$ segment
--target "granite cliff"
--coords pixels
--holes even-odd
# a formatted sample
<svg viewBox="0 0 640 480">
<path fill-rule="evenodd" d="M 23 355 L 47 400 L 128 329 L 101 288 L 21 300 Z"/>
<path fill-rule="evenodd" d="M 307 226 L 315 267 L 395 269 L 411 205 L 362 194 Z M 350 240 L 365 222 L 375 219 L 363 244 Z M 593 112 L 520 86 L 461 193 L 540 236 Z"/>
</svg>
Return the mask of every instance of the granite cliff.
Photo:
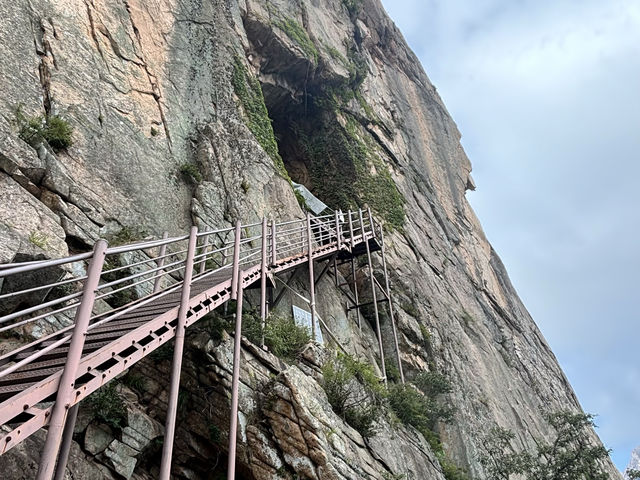
<svg viewBox="0 0 640 480">
<path fill-rule="evenodd" d="M 99 237 L 138 237 L 183 232 L 189 225 L 227 227 L 236 219 L 287 218 L 303 215 L 289 180 L 304 184 L 333 209 L 368 204 L 387 226 L 387 249 L 404 371 L 409 379 L 423 371 L 443 372 L 453 386 L 445 401 L 457 409 L 452 422 L 437 426 L 448 458 L 477 478 L 485 478 L 478 459 L 483 434 L 495 423 L 515 431 L 518 446 L 531 446 L 552 434 L 541 413 L 581 407 L 550 349 L 518 297 L 499 258 L 487 240 L 464 194 L 474 187 L 470 164 L 460 144 L 460 133 L 419 62 L 377 0 L 107 0 L 20 0 L 0 2 L 0 263 L 86 251 Z M 382 418 L 378 433 L 366 440 L 331 410 L 319 384 L 323 352 L 310 347 L 297 364 L 288 364 L 245 341 L 243 359 L 239 468 L 242 478 L 383 479 L 387 478 L 444 479 L 442 468 L 428 442 L 416 431 Z M 147 359 L 131 370 L 145 381 L 133 388 L 122 383 L 115 387 L 127 410 L 123 428 L 116 430 L 93 419 L 88 408 L 81 413 L 69 466 L 69 478 L 154 478 L 166 402 L 168 359 Z M 185 402 L 177 435 L 174 472 L 177 478 L 213 478 L 224 462 L 232 345 L 226 334 L 214 341 L 204 328 L 193 327 L 183 376 Z M 360 332 L 344 307 L 346 300 L 328 278 L 318 284 L 318 311 L 348 350 L 375 363 L 375 336 L 367 321 Z M 63 117 L 73 128 L 71 147 L 58 149 L 42 141 L 25 141 L 19 119 Z M 32 478 L 43 432 L 0 458 L 10 478 Z M 612 478 L 620 478 L 612 464 L 605 465 Z M 392 337 L 388 320 L 383 325 L 386 340 Z M 295 280 L 293 286 L 305 292 L 304 280 Z M 264 383 L 270 384 L 269 402 L 264 399 Z M 384 344 L 392 358 L 392 341 Z"/>
</svg>

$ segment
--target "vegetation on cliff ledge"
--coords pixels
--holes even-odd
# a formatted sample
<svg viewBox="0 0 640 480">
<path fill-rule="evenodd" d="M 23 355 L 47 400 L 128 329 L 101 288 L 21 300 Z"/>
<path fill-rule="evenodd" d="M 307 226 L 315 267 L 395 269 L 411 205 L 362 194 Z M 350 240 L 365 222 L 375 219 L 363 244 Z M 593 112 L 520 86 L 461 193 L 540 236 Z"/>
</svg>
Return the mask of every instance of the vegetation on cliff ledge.
<svg viewBox="0 0 640 480">
<path fill-rule="evenodd" d="M 233 65 L 233 71 L 231 81 L 234 91 L 241 103 L 242 108 L 246 117 L 247 125 L 263 149 L 273 160 L 277 170 L 284 178 L 289 179 L 289 177 L 281 157 L 278 151 L 278 145 L 275 138 L 272 126 L 265 103 L 264 98 L 260 84 L 257 79 L 250 75 L 241 59 L 236 56 Z"/>
</svg>

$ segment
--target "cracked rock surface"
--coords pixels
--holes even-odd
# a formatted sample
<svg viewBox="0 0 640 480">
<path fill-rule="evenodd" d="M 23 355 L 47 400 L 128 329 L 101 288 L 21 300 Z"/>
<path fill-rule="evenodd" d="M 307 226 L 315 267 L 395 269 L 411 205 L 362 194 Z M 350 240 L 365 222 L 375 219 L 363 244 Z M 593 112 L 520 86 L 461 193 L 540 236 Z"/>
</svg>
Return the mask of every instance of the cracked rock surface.
<svg viewBox="0 0 640 480">
<path fill-rule="evenodd" d="M 339 164 L 323 177 L 306 157 L 309 147 L 289 123 L 311 116 L 314 99 L 324 95 L 322 118 L 307 119 L 340 129 L 365 146 L 376 160 L 365 171 L 385 170 L 403 199 L 404 227 L 386 233 L 386 247 L 403 364 L 409 380 L 425 369 L 443 372 L 454 387 L 445 400 L 457 409 L 453 423 L 437 426 L 449 458 L 480 480 L 485 475 L 477 461 L 484 432 L 496 423 L 515 432 L 517 446 L 535 446 L 535 439 L 551 436 L 541 412 L 581 407 L 552 352 L 519 298 L 464 195 L 475 186 L 456 126 L 435 89 L 378 0 L 362 0 L 362 9 L 350 12 L 341 0 L 17 0 L 0 4 L 0 263 L 57 257 L 90 249 L 95 240 L 129 228 L 148 236 L 183 233 L 192 223 L 201 228 L 229 228 L 237 218 L 253 223 L 264 215 L 278 219 L 303 216 L 288 180 L 248 115 L 253 111 L 233 86 L 240 65 L 262 89 L 285 165 L 292 178 L 316 191 L 351 172 L 355 165 Z M 293 366 L 245 342 L 241 377 L 239 471 L 243 478 L 384 479 L 392 475 L 442 480 L 442 473 L 435 455 L 418 432 L 382 421 L 379 433 L 367 441 L 332 411 L 320 386 L 318 356 L 311 352 Z M 138 390 L 118 385 L 127 413 L 121 428 L 113 428 L 97 420 L 87 404 L 81 408 L 66 478 L 157 478 L 171 360 L 149 357 L 131 370 L 145 379 Z M 183 404 L 175 442 L 174 476 L 181 479 L 207 478 L 225 465 L 231 362 L 230 337 L 216 343 L 197 323 L 189 334 L 189 347 L 182 374 Z M 367 320 L 359 330 L 346 298 L 327 276 L 317 286 L 318 312 L 348 351 L 369 360 L 380 374 L 375 335 Z M 73 128 L 71 147 L 56 151 L 43 141 L 28 143 L 20 138 L 16 111 L 29 117 L 62 116 Z M 33 479 L 43 439 L 42 431 L 0 458 L 0 469 L 15 479 Z M 393 357 L 390 323 L 385 316 L 382 327 L 386 357 Z M 37 337 L 70 320 L 61 317 L 28 334 Z M 193 182 L 180 172 L 186 164 L 195 164 L 203 179 Z M 305 308 L 298 297 L 286 294 L 278 311 L 288 313 L 292 304 Z M 307 296 L 306 275 L 292 279 L 291 287 Z M 326 97 L 346 84 L 358 86 L 350 95 Z M 621 478 L 610 462 L 605 466 L 613 479 Z M 361 293 L 371 286 L 359 279 Z M 1 340 L 0 352 L 13 340 Z"/>
</svg>

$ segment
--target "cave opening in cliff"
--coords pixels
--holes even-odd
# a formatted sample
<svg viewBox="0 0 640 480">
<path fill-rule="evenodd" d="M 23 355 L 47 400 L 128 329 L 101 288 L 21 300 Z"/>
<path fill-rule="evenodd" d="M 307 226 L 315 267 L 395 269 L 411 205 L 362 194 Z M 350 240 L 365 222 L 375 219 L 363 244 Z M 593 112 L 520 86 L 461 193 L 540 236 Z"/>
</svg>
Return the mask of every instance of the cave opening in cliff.
<svg viewBox="0 0 640 480">
<path fill-rule="evenodd" d="M 289 175 L 294 182 L 302 184 L 331 208 L 349 208 L 353 203 L 352 185 L 355 179 L 355 170 L 351 161 L 345 161 L 345 153 L 348 149 L 344 137 L 342 125 L 338 122 L 334 106 L 327 98 L 327 94 L 320 87 L 306 86 L 297 94 L 271 83 L 260 81 L 265 102 L 272 125 L 280 156 Z"/>
</svg>

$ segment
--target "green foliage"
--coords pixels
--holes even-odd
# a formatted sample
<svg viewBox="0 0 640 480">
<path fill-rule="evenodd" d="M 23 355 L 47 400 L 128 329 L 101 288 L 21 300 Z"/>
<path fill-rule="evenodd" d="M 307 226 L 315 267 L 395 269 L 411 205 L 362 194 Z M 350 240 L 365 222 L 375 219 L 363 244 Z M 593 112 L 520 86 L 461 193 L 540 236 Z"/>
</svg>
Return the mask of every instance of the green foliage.
<svg viewBox="0 0 640 480">
<path fill-rule="evenodd" d="M 387 380 L 391 382 L 398 382 L 400 379 L 400 371 L 398 367 L 395 359 L 385 358 L 385 371 L 387 376 Z"/>
<path fill-rule="evenodd" d="M 404 480 L 407 478 L 406 474 L 395 474 L 388 472 L 383 472 L 382 475 L 383 480 Z"/>
<path fill-rule="evenodd" d="M 303 211 L 307 211 L 310 210 L 308 206 L 304 197 L 298 190 L 294 189 L 294 193 L 299 205 Z"/>
<path fill-rule="evenodd" d="M 89 396 L 88 403 L 95 417 L 102 422 L 114 428 L 119 429 L 125 426 L 127 410 L 125 405 L 120 395 L 116 389 L 116 383 L 112 382 L 107 384 Z"/>
<path fill-rule="evenodd" d="M 386 394 L 384 387 L 376 376 L 371 365 L 346 354 L 339 353 L 336 357 L 326 362 L 323 368 L 323 380 L 322 384 L 333 410 L 366 438 L 373 436 L 376 431 L 375 423 L 383 411 L 383 404 Z"/>
<path fill-rule="evenodd" d="M 518 475 L 527 480 L 605 480 L 610 477 L 603 469 L 603 461 L 609 456 L 609 451 L 602 446 L 594 444 L 590 435 L 590 429 L 594 426 L 594 415 L 567 411 L 559 411 L 543 415 L 555 432 L 555 438 L 551 443 L 541 440 L 536 440 L 537 448 L 532 451 L 516 451 L 511 444 L 515 436 L 510 430 L 499 427 L 492 428 L 483 442 L 483 452 L 479 457 L 479 461 L 491 477 L 500 480 L 508 480 Z"/>
<path fill-rule="evenodd" d="M 202 181 L 202 175 L 197 166 L 193 163 L 184 163 L 180 166 L 179 170 L 183 178 L 188 181 L 196 184 Z"/>
<path fill-rule="evenodd" d="M 414 379 L 414 383 L 418 389 L 422 391 L 428 398 L 435 398 L 439 395 L 444 394 L 451 393 L 452 389 L 450 382 L 445 375 L 434 371 L 420 372 Z"/>
<path fill-rule="evenodd" d="M 248 72 L 243 62 L 239 57 L 235 57 L 231 81 L 235 94 L 239 98 L 247 120 L 247 126 L 263 149 L 273 160 L 277 170 L 285 179 L 289 179 L 289 177 L 281 157 L 278 151 L 278 147 L 265 103 L 260 83 L 252 76 Z"/>
<path fill-rule="evenodd" d="M 441 455 L 438 457 L 446 480 L 469 480 L 469 476 L 466 471 L 458 467 L 445 457 Z"/>
<path fill-rule="evenodd" d="M 304 153 L 311 161 L 310 173 L 314 183 L 315 193 L 333 208 L 346 210 L 358 206 L 369 205 L 375 213 L 379 215 L 390 229 L 401 229 L 405 222 L 404 199 L 396 187 L 388 168 L 375 150 L 374 146 L 360 139 L 358 123 L 349 116 L 345 127 L 334 120 L 326 120 L 308 136 L 300 135 Z"/>
<path fill-rule="evenodd" d="M 276 315 L 270 315 L 267 319 L 265 333 L 265 343 L 271 352 L 277 356 L 289 360 L 294 360 L 311 340 L 310 332 L 306 327 L 297 325 L 292 317 L 284 317 Z"/>
<path fill-rule="evenodd" d="M 627 469 L 625 473 L 626 477 L 630 480 L 635 480 L 640 479 L 640 470 L 634 469 Z"/>
<path fill-rule="evenodd" d="M 283 19 L 277 19 L 274 23 L 274 25 L 283 31 L 292 41 L 298 45 L 307 57 L 311 59 L 314 63 L 318 62 L 319 53 L 317 48 L 310 38 L 303 26 L 293 19 L 289 18 L 285 18 Z"/>
<path fill-rule="evenodd" d="M 64 119 L 58 116 L 52 115 L 54 116 L 47 116 L 42 134 L 44 138 L 54 150 L 59 151 L 68 148 L 73 144 L 72 138 L 73 129 L 69 123 Z"/>
<path fill-rule="evenodd" d="M 60 151 L 70 147 L 73 143 L 72 138 L 73 128 L 68 121 L 57 115 L 38 116 L 28 117 L 23 114 L 21 106 L 16 109 L 16 121 L 18 125 L 20 138 L 34 147 L 40 140 L 46 140 L 49 145 L 56 151 Z"/>
<path fill-rule="evenodd" d="M 42 249 L 46 249 L 48 245 L 48 237 L 45 233 L 37 231 L 33 231 L 29 236 L 29 241 L 34 245 Z"/>
</svg>

